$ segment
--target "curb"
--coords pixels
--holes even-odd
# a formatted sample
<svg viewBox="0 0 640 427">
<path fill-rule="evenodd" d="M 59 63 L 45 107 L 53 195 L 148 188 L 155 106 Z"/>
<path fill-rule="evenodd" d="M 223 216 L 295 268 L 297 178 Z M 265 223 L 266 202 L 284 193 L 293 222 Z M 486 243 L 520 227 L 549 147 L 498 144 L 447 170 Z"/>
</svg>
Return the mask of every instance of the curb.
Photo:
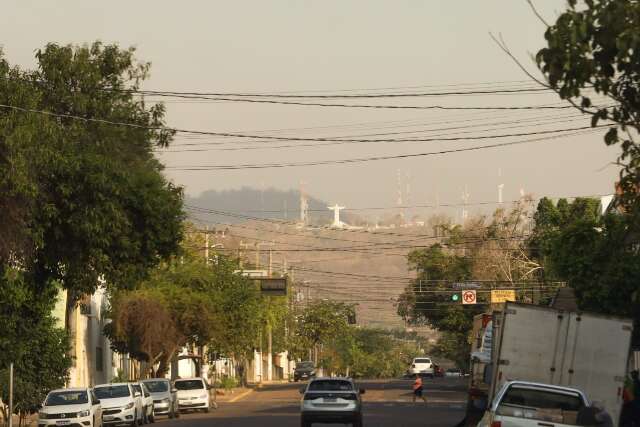
<svg viewBox="0 0 640 427">
<path fill-rule="evenodd" d="M 245 397 L 253 392 L 253 389 L 249 389 L 244 392 L 239 394 L 232 398 L 227 401 L 227 403 L 232 403 L 237 401 Z"/>
</svg>

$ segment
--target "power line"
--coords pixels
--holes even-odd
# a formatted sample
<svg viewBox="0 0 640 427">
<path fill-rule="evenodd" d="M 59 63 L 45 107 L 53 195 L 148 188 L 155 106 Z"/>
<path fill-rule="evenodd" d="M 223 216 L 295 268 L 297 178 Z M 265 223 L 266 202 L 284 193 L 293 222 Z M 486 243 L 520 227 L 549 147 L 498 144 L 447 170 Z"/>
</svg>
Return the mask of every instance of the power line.
<svg viewBox="0 0 640 427">
<path fill-rule="evenodd" d="M 529 134 L 536 134 L 558 132 L 565 132 L 573 130 L 583 130 L 579 132 L 567 133 L 559 135 L 501 143 L 483 145 L 471 147 L 444 150 L 429 152 L 397 155 L 379 156 L 360 158 L 314 161 L 284 163 L 250 164 L 212 165 L 190 166 L 181 166 L 167 167 L 167 169 L 181 171 L 213 171 L 234 170 L 265 169 L 299 167 L 363 163 L 375 161 L 414 158 L 443 155 L 464 152 L 478 151 L 488 149 L 520 145 L 535 142 L 539 142 L 548 141 L 560 138 L 593 132 L 591 126 L 562 130 L 539 132 Z M 610 127 L 616 125 L 601 125 L 597 128 L 604 127 Z"/>
</svg>

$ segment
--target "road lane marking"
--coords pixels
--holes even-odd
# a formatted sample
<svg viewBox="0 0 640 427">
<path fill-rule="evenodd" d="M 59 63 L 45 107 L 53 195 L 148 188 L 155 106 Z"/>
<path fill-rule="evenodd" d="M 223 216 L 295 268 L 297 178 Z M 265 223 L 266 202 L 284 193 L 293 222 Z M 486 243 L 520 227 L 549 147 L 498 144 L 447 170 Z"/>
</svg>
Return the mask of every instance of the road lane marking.
<svg viewBox="0 0 640 427">
<path fill-rule="evenodd" d="M 253 389 L 250 389 L 238 395 L 227 401 L 227 403 L 232 403 L 237 401 L 242 398 L 247 396 L 248 395 L 253 392 Z"/>
</svg>

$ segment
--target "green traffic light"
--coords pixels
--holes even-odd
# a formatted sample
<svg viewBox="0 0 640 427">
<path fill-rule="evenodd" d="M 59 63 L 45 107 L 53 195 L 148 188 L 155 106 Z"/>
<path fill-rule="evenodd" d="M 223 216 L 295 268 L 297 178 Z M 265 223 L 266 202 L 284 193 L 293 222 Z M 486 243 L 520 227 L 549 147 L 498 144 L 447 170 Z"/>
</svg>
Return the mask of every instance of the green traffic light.
<svg viewBox="0 0 640 427">
<path fill-rule="evenodd" d="M 452 300 L 455 302 L 459 301 L 460 296 L 458 296 L 460 295 L 456 293 L 452 295 Z"/>
</svg>

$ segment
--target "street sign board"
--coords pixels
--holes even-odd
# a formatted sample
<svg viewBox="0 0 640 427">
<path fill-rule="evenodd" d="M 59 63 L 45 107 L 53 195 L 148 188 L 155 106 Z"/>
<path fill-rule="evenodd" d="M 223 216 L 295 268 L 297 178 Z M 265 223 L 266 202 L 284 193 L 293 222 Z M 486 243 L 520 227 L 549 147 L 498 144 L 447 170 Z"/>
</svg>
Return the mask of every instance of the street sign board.
<svg viewBox="0 0 640 427">
<path fill-rule="evenodd" d="M 465 305 L 476 304 L 477 302 L 477 298 L 476 291 L 474 290 L 465 290 L 463 291 L 462 292 L 462 304 Z"/>
<path fill-rule="evenodd" d="M 491 290 L 491 303 L 504 303 L 510 301 L 516 302 L 516 291 L 512 289 L 510 290 Z"/>
<path fill-rule="evenodd" d="M 259 278 L 260 286 L 261 293 L 266 296 L 287 296 L 287 278 Z"/>
<path fill-rule="evenodd" d="M 234 274 L 239 274 L 245 277 L 254 278 L 264 277 L 268 277 L 268 270 L 236 270 L 235 269 Z"/>
</svg>

